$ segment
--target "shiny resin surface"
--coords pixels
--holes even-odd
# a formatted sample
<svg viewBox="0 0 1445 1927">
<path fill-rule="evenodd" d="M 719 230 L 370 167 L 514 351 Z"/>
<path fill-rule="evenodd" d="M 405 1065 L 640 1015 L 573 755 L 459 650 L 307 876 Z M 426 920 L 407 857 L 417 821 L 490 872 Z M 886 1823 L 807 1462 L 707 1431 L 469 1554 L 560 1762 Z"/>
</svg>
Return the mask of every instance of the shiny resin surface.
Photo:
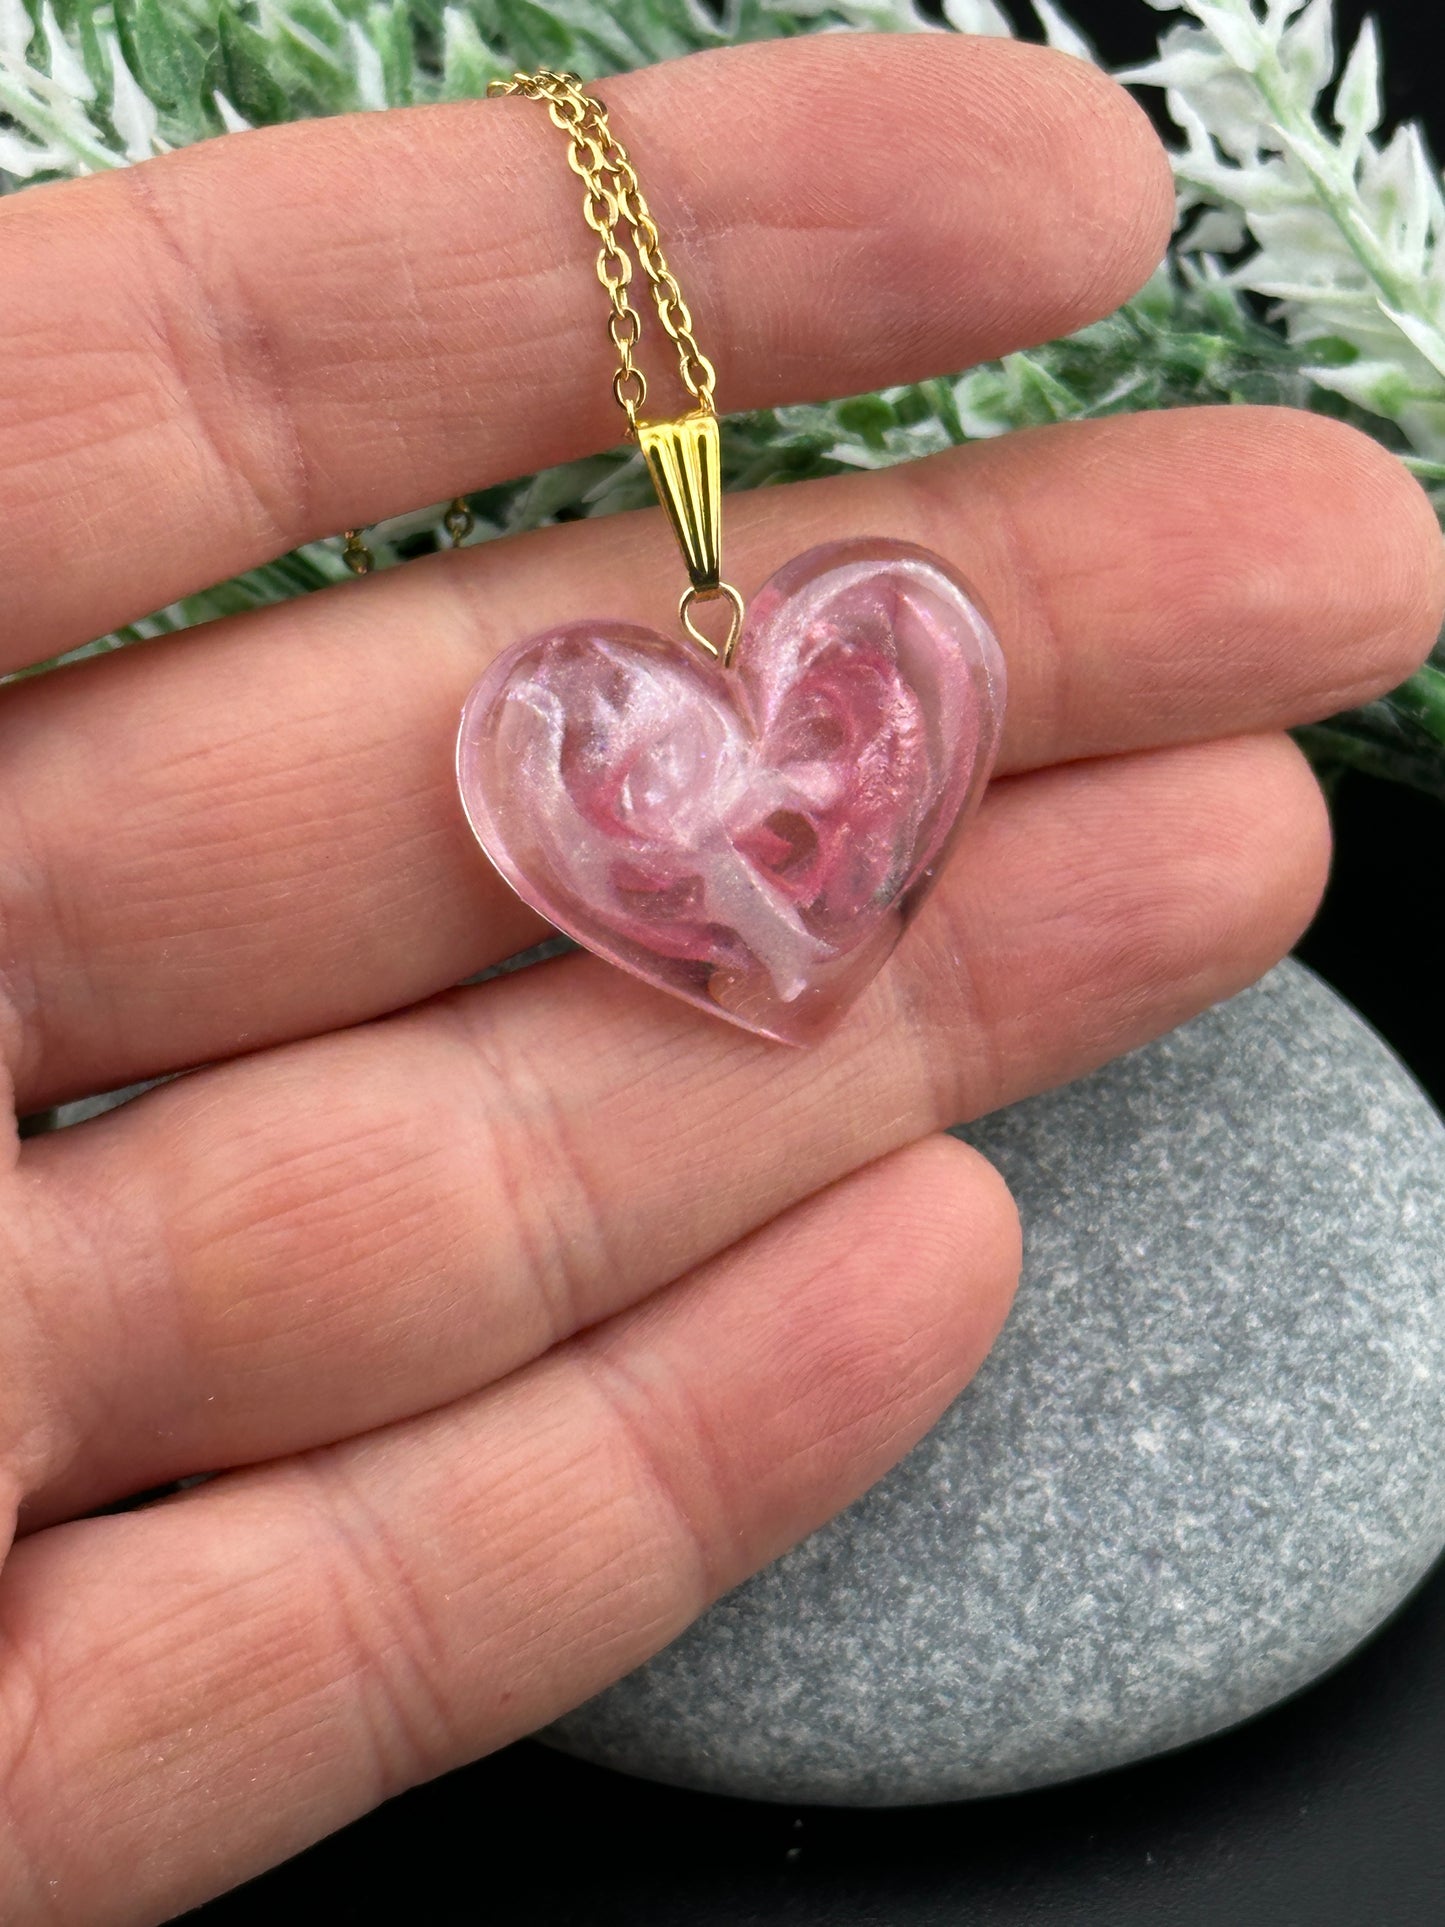
<svg viewBox="0 0 1445 1927">
<path fill-rule="evenodd" d="M 466 813 L 487 856 L 523 899 L 586 948 L 714 1014 L 776 1040 L 804 1044 L 825 1032 L 880 968 L 934 881 L 951 839 L 985 784 L 1001 731 L 1005 686 L 1004 661 L 989 622 L 966 586 L 936 555 L 879 537 L 825 545 L 792 559 L 753 598 L 732 668 L 725 670 L 689 645 L 619 621 L 574 622 L 516 643 L 494 662 L 465 702 L 458 746 L 458 777 Z"/>
</svg>

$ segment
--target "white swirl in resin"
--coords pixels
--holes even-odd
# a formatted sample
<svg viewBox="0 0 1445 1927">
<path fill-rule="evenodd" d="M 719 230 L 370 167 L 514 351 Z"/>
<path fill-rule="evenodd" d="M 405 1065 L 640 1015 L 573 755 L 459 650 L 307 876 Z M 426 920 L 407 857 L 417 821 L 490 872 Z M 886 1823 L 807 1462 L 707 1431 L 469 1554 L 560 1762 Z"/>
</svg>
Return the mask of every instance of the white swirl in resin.
<svg viewBox="0 0 1445 1927">
<path fill-rule="evenodd" d="M 725 671 L 689 647 L 620 621 L 575 622 L 517 643 L 496 660 L 466 700 L 458 748 L 458 777 L 469 821 L 491 860 L 522 897 L 560 930 L 644 979 L 753 1031 L 788 1042 L 807 1042 L 827 1029 L 883 964 L 933 880 L 951 837 L 987 779 L 1001 730 L 1005 682 L 1002 655 L 988 622 L 966 585 L 935 555 L 882 537 L 822 546 L 787 563 L 753 600 L 732 669 Z"/>
</svg>

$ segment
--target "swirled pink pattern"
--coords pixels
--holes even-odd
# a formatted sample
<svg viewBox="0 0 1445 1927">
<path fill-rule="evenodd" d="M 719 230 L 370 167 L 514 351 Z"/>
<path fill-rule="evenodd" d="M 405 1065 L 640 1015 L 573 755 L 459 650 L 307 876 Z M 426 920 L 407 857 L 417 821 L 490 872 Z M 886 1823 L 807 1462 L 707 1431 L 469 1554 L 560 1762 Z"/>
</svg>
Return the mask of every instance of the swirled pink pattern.
<svg viewBox="0 0 1445 1927">
<path fill-rule="evenodd" d="M 466 700 L 458 746 L 458 778 L 469 821 L 491 861 L 524 899 L 564 933 L 649 982 L 763 1036 L 800 1044 L 825 1032 L 882 965 L 934 880 L 950 839 L 986 781 L 1000 735 L 1005 685 L 1003 658 L 988 622 L 966 586 L 936 555 L 881 537 L 817 547 L 786 564 L 754 598 L 733 667 L 725 672 L 693 648 L 623 622 L 575 622 L 517 643 L 495 661 Z"/>
</svg>

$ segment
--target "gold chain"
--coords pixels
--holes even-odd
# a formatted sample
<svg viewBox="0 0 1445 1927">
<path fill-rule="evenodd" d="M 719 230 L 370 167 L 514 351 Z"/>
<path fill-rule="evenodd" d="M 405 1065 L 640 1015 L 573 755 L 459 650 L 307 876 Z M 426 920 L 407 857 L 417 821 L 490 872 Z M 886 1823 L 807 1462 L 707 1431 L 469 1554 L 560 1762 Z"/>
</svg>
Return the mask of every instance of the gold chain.
<svg viewBox="0 0 1445 1927">
<path fill-rule="evenodd" d="M 584 185 L 583 215 L 599 242 L 594 269 L 611 307 L 606 329 L 619 361 L 610 386 L 642 453 L 682 549 L 690 581 L 679 602 L 679 617 L 691 638 L 725 665 L 731 661 L 743 624 L 743 599 L 720 575 L 721 519 L 718 425 L 714 406 L 715 368 L 698 346 L 689 309 L 663 251 L 659 232 L 625 147 L 613 133 L 604 104 L 586 91 L 576 74 L 544 68 L 489 82 L 488 96 L 518 96 L 545 104 L 552 122 L 569 138 L 568 163 Z M 635 266 L 619 235 L 625 225 L 662 327 L 677 350 L 680 378 L 695 404 L 689 415 L 651 423 L 641 418 L 648 383 L 634 356 L 642 334 L 642 319 L 629 294 Z M 719 600 L 729 604 L 727 636 L 717 644 L 700 631 L 691 616 L 694 604 Z M 345 530 L 343 558 L 354 574 L 369 574 L 375 559 L 357 529 Z M 456 498 L 443 519 L 453 546 L 459 546 L 473 524 L 465 498 Z"/>
<path fill-rule="evenodd" d="M 347 567 L 354 575 L 363 576 L 372 572 L 375 566 L 375 556 L 358 528 L 344 530 L 342 558 Z M 476 525 L 473 513 L 465 497 L 458 496 L 451 501 L 442 517 L 451 547 L 460 547 Z"/>
<path fill-rule="evenodd" d="M 584 90 L 576 74 L 543 69 L 488 83 L 490 96 L 516 95 L 545 103 L 553 123 L 569 137 L 568 163 L 584 184 L 583 215 L 600 242 L 595 272 L 612 305 L 607 329 L 619 359 L 612 383 L 613 395 L 634 429 L 648 388 L 633 355 L 641 334 L 641 318 L 628 295 L 634 264 L 618 237 L 619 224 L 625 221 L 663 328 L 677 348 L 681 378 L 699 408 L 712 409 L 716 372 L 695 339 L 690 311 L 663 252 L 659 232 L 625 148 L 612 131 L 604 104 Z"/>
</svg>

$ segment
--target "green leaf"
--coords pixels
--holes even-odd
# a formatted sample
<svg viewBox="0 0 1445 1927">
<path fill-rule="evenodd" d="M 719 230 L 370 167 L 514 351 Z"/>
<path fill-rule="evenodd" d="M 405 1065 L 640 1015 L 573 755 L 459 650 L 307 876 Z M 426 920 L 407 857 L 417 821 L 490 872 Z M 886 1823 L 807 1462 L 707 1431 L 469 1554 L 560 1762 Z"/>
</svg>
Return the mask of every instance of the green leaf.
<svg viewBox="0 0 1445 1927">
<path fill-rule="evenodd" d="M 367 15 L 367 29 L 380 57 L 387 103 L 391 105 L 410 105 L 414 100 L 415 47 L 410 11 L 406 0 L 391 0 L 391 5 L 374 5 Z"/>
<path fill-rule="evenodd" d="M 894 425 L 897 418 L 894 407 L 880 395 L 866 395 L 849 399 L 837 407 L 837 418 L 839 426 L 849 433 L 858 436 L 865 444 L 882 446 L 885 431 Z"/>
<path fill-rule="evenodd" d="M 733 38 L 698 0 L 647 0 L 647 4 L 637 4 L 626 10 L 629 35 L 645 44 L 648 58 L 656 60 L 674 57 L 686 52 L 724 43 Z"/>
<path fill-rule="evenodd" d="M 1018 383 L 1026 419 L 1037 422 L 1070 420 L 1080 412 L 1080 402 L 1068 387 L 1048 370 L 1041 357 L 1024 353 L 1017 353 L 1007 358 L 1005 366 Z"/>
<path fill-rule="evenodd" d="M 1301 104 L 1311 106 L 1333 75 L 1336 59 L 1332 0 L 1310 0 L 1279 40 L 1278 58 Z"/>
<path fill-rule="evenodd" d="M 153 103 L 165 112 L 197 114 L 199 108 L 205 64 L 204 57 L 194 36 L 181 28 L 157 0 L 113 0 L 116 30 L 127 65 Z"/>
<path fill-rule="evenodd" d="M 1338 336 L 1322 336 L 1311 339 L 1309 346 L 1310 361 L 1320 366 L 1331 368 L 1347 367 L 1361 360 L 1360 350 L 1356 345 Z"/>
<path fill-rule="evenodd" d="M 1406 682 L 1393 692 L 1389 700 L 1398 712 L 1423 728 L 1438 742 L 1445 746 L 1445 672 L 1429 663 L 1416 671 Z"/>
<path fill-rule="evenodd" d="M 96 9 L 93 4 L 77 4 L 75 12 L 75 30 L 78 36 L 80 59 L 99 98 L 108 100 L 111 86 L 110 64 L 99 34 L 96 19 Z"/>
<path fill-rule="evenodd" d="M 1378 32 L 1373 19 L 1367 18 L 1362 25 L 1336 92 L 1333 110 L 1334 119 L 1347 138 L 1346 147 L 1350 158 L 1358 156 L 1364 138 L 1378 126 L 1382 115 Z"/>
<path fill-rule="evenodd" d="M 349 110 L 355 106 L 355 73 L 346 21 L 331 0 L 295 0 L 283 7 L 274 0 L 266 0 L 260 17 L 262 34 L 269 48 L 268 68 L 290 101 L 290 118 Z"/>
<path fill-rule="evenodd" d="M 449 100 L 484 98 L 489 81 L 502 75 L 507 69 L 482 39 L 472 18 L 458 6 L 447 6 L 443 18 L 443 50 L 442 97 Z"/>
<path fill-rule="evenodd" d="M 559 16 L 530 0 L 474 0 L 474 11 L 481 34 L 504 56 L 510 67 L 550 66 L 564 68 L 571 65 L 576 47 L 575 36 Z"/>
<path fill-rule="evenodd" d="M 1190 11 L 1214 36 L 1229 59 L 1245 74 L 1254 74 L 1265 51 L 1263 36 L 1252 14 L 1238 9 L 1227 0 L 1191 0 Z M 1173 10 L 1174 0 L 1150 0 L 1150 4 L 1169 10 Z"/>
<path fill-rule="evenodd" d="M 286 95 L 270 71 L 271 49 L 259 33 L 239 19 L 228 0 L 223 0 L 218 19 L 218 43 L 207 73 L 208 88 L 214 85 L 252 125 L 278 124 L 292 118 Z"/>
</svg>

